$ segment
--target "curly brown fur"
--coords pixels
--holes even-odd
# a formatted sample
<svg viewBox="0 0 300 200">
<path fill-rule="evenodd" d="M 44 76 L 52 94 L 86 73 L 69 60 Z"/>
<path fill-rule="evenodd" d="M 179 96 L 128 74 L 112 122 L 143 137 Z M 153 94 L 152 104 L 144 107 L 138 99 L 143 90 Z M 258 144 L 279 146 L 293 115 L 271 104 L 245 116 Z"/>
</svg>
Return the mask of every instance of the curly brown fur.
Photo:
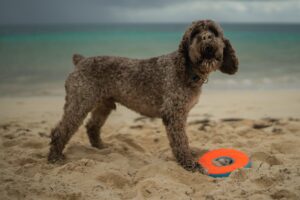
<svg viewBox="0 0 300 200">
<path fill-rule="evenodd" d="M 178 50 L 172 53 L 148 59 L 133 59 L 121 57 L 103 56 L 85 58 L 80 55 L 73 55 L 73 62 L 76 66 L 74 71 L 69 75 L 65 83 L 66 93 L 66 99 L 63 117 L 51 134 L 52 140 L 48 160 L 53 163 L 63 158 L 62 152 L 66 144 L 82 123 L 88 113 L 92 112 L 91 118 L 86 126 L 91 146 L 101 148 L 100 129 L 117 102 L 141 114 L 151 117 L 157 117 L 162 119 L 166 129 L 172 151 L 178 163 L 186 169 L 192 171 L 202 171 L 201 166 L 193 159 L 185 129 L 187 116 L 191 108 L 197 103 L 203 82 L 207 79 L 209 73 L 218 69 L 225 73 L 232 74 L 236 72 L 238 67 L 238 61 L 230 42 L 224 38 L 222 30 L 219 25 L 210 20 L 196 21 L 188 28 L 183 37 Z"/>
</svg>

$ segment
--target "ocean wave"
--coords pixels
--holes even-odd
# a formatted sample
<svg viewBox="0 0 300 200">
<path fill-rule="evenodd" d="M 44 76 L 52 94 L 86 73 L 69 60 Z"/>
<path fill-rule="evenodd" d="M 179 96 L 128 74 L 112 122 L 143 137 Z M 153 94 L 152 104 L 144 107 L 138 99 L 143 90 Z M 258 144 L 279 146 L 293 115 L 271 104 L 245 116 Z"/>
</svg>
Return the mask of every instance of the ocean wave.
<svg viewBox="0 0 300 200">
<path fill-rule="evenodd" d="M 300 89 L 300 81 L 297 77 L 293 76 L 282 76 L 280 77 L 259 77 L 255 79 L 246 78 L 242 79 L 236 79 L 232 78 L 228 79 L 210 79 L 208 84 L 204 87 L 207 87 L 213 89 Z"/>
</svg>

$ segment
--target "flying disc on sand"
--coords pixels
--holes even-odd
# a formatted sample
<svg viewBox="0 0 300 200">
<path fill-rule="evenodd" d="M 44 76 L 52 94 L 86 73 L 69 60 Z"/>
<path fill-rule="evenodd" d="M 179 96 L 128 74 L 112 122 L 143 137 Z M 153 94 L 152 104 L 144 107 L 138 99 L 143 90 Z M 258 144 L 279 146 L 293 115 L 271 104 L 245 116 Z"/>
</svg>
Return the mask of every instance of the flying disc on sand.
<svg viewBox="0 0 300 200">
<path fill-rule="evenodd" d="M 248 156 L 242 152 L 237 150 L 232 149 L 228 149 L 222 148 L 223 149 L 218 149 L 210 151 L 206 153 L 201 157 L 200 158 L 198 162 L 207 170 L 209 176 L 214 177 L 228 177 L 232 171 L 233 171 L 239 168 L 250 168 L 251 166 L 251 162 Z"/>
</svg>

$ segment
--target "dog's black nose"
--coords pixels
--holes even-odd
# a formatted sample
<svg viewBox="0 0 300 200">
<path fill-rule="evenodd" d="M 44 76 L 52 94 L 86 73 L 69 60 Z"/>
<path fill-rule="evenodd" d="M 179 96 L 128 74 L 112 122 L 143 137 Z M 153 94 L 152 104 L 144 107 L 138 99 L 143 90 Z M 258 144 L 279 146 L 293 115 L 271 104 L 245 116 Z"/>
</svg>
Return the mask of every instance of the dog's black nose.
<svg viewBox="0 0 300 200">
<path fill-rule="evenodd" d="M 205 46 L 204 53 L 204 57 L 208 59 L 212 58 L 214 55 L 214 50 L 212 46 L 207 46 L 206 48 Z"/>
</svg>

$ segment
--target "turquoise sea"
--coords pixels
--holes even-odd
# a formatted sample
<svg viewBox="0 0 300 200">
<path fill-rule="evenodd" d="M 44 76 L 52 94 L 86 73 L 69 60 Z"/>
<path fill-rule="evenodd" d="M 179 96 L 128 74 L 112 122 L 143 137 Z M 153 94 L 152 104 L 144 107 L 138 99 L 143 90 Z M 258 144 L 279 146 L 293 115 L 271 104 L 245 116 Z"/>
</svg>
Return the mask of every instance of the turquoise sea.
<svg viewBox="0 0 300 200">
<path fill-rule="evenodd" d="M 72 68 L 71 57 L 73 53 L 80 53 L 86 56 L 101 55 L 115 55 L 136 58 L 145 58 L 169 53 L 177 49 L 180 40 L 188 24 L 107 24 L 97 25 L 60 25 L 38 26 L 0 26 L 0 95 L 47 94 L 57 94 L 52 91 L 63 91 L 63 81 Z M 216 72 L 210 78 L 209 82 L 205 87 L 212 90 L 219 89 L 263 90 L 284 89 L 300 89 L 300 24 L 222 24 L 225 35 L 231 41 L 237 52 L 240 62 L 240 69 L 237 75 L 231 76 Z"/>
</svg>

